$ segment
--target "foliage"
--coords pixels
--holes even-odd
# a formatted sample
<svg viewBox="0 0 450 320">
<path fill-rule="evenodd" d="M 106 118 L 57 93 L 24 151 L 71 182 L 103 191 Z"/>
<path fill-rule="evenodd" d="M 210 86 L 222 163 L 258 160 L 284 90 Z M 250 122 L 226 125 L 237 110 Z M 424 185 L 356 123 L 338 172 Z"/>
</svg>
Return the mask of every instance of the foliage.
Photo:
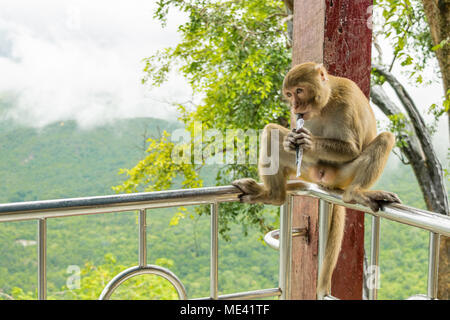
<svg viewBox="0 0 450 320">
<path fill-rule="evenodd" d="M 449 113 L 450 109 L 450 90 L 448 90 L 445 99 L 442 104 L 442 105 L 433 104 L 429 107 L 428 114 L 432 115 L 434 120 L 432 124 L 429 127 L 431 133 L 434 134 L 437 130 L 437 124 L 440 117 L 447 113 Z"/>
<path fill-rule="evenodd" d="M 390 64 L 390 70 L 396 61 L 400 62 L 400 66 L 412 66 L 409 71 L 406 67 L 404 70 L 409 73 L 409 77 L 415 77 L 416 83 L 423 83 L 423 77 L 422 72 L 434 56 L 432 43 L 429 28 L 426 19 L 421 0 L 374 0 L 374 29 L 374 33 L 376 37 L 382 37 L 387 40 L 394 50 L 393 54 L 393 58 Z"/>
<path fill-rule="evenodd" d="M 208 160 L 205 155 L 212 145 L 217 150 L 213 155 L 223 156 L 224 145 L 217 145 L 215 138 L 201 133 L 213 129 L 224 137 L 228 129 L 261 129 L 269 122 L 288 124 L 289 113 L 280 96 L 280 90 L 283 78 L 290 65 L 290 53 L 287 47 L 286 27 L 282 20 L 286 16 L 282 1 L 265 0 L 235 1 L 195 0 L 188 1 L 170 0 L 160 0 L 154 16 L 164 24 L 170 9 L 177 9 L 187 14 L 189 20 L 178 28 L 182 40 L 175 48 L 167 48 L 146 59 L 144 82 L 156 86 L 166 81 L 170 70 L 176 67 L 189 82 L 197 96 L 201 97 L 201 102 L 193 109 L 183 104 L 178 105 L 179 119 L 184 122 L 187 131 L 191 138 L 188 143 L 179 146 L 188 153 L 184 165 L 175 165 L 169 154 L 174 147 L 167 133 L 158 140 L 150 140 L 146 158 L 130 170 L 121 170 L 129 176 L 122 186 L 117 186 L 114 190 L 130 192 L 140 185 L 149 190 L 167 189 L 172 186 L 172 179 L 177 176 L 183 177 L 182 187 L 192 187 L 201 186 L 202 182 L 197 173 Z M 258 224 L 262 232 L 270 228 L 261 214 L 261 206 L 239 206 L 229 204 L 220 217 L 220 232 L 226 239 L 230 221 L 239 221 L 246 229 L 249 225 Z M 257 177 L 256 165 L 229 163 L 222 165 L 219 160 L 216 173 L 216 185 L 227 185 L 234 179 L 244 177 Z M 202 155 L 199 161 L 192 161 L 199 144 Z M 245 151 L 247 155 L 251 152 L 247 144 Z M 196 130 L 196 124 L 200 124 L 200 130 Z M 206 212 L 200 209 L 197 213 L 202 214 Z M 155 168 L 147 168 L 155 163 Z"/>
<path fill-rule="evenodd" d="M 399 62 L 401 67 L 401 71 L 409 76 L 410 79 L 414 79 L 416 85 L 428 84 L 439 79 L 435 76 L 430 79 L 424 79 L 425 75 L 424 70 L 432 64 L 438 69 L 436 57 L 436 51 L 450 45 L 448 39 L 433 47 L 429 26 L 424 11 L 422 0 L 374 0 L 374 41 L 377 46 L 380 38 L 388 43 L 393 49 L 393 57 L 390 63 L 387 64 L 390 72 L 393 69 L 394 65 Z M 450 101 L 450 92 L 447 92 L 441 105 L 433 104 L 428 107 L 428 114 L 433 115 L 433 122 L 428 125 L 430 133 L 434 135 L 440 117 L 449 111 Z M 374 83 L 383 84 L 384 80 L 382 76 L 377 75 L 374 69 Z M 383 57 L 380 49 L 377 56 L 373 58 L 383 65 Z"/>
<path fill-rule="evenodd" d="M 124 192 L 129 193 L 138 192 L 138 187 L 141 185 L 147 186 L 143 190 L 149 192 L 159 190 L 166 190 L 170 188 L 177 172 L 181 172 L 185 178 L 181 185 L 186 188 L 195 188 L 203 186 L 203 181 L 199 178 L 198 174 L 191 165 L 183 162 L 179 163 L 172 161 L 172 157 L 175 147 L 173 142 L 168 141 L 169 133 L 164 130 L 161 139 L 148 138 L 149 146 L 147 152 L 147 156 L 142 160 L 131 170 L 123 169 L 119 170 L 119 174 L 125 174 L 129 177 L 124 184 L 112 188 L 117 192 Z"/>
<path fill-rule="evenodd" d="M 400 113 L 401 114 L 397 114 L 389 116 L 388 117 L 389 121 L 390 120 L 388 128 L 390 132 L 395 133 L 396 141 L 396 146 L 400 148 L 405 146 L 406 142 L 404 138 L 411 135 L 415 133 L 406 130 L 408 121 L 404 114 Z"/>
<path fill-rule="evenodd" d="M 177 146 L 172 142 L 168 141 L 169 133 L 164 130 L 161 138 L 157 139 L 149 138 L 147 142 L 149 143 L 146 156 L 132 169 L 123 169 L 119 170 L 119 174 L 126 174 L 128 178 L 123 184 L 111 188 L 117 192 L 122 192 L 131 193 L 141 191 L 151 192 L 149 191 L 168 190 L 173 184 L 173 180 L 179 172 L 184 178 L 181 184 L 183 188 L 197 188 L 203 186 L 203 181 L 190 163 L 181 161 L 173 161 L 174 152 L 177 152 Z M 171 221 L 171 225 L 177 225 L 180 219 L 185 217 L 186 208 L 180 207 L 174 216 Z M 183 148 L 190 147 L 183 144 Z M 138 188 L 141 186 L 145 186 L 145 188 Z"/>
</svg>

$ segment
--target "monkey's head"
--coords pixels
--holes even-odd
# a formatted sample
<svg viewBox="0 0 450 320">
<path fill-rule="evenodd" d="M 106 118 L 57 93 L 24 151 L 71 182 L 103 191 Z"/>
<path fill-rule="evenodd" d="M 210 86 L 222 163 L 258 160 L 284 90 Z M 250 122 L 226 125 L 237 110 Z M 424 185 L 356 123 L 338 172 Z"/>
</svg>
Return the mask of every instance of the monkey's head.
<svg viewBox="0 0 450 320">
<path fill-rule="evenodd" d="M 283 94 L 289 103 L 294 114 L 302 114 L 304 119 L 307 120 L 312 118 L 320 114 L 322 108 L 327 104 L 331 90 L 328 81 L 328 73 L 322 64 L 318 64 L 311 62 L 307 62 L 293 67 L 286 75 L 283 84 Z"/>
</svg>

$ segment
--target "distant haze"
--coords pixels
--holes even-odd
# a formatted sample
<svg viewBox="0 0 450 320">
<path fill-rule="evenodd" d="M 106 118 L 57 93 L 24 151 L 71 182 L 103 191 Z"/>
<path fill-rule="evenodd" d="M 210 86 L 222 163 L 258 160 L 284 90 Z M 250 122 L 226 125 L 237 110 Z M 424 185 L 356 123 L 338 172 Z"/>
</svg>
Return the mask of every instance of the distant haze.
<svg viewBox="0 0 450 320">
<path fill-rule="evenodd" d="M 32 126 L 39 127 L 59 120 L 74 119 L 82 126 L 89 127 L 108 122 L 114 119 L 139 117 L 172 118 L 175 110 L 165 102 L 173 101 L 177 98 L 182 101 L 190 98 L 190 88 L 180 76 L 174 75 L 168 84 L 150 91 L 141 84 L 143 64 L 142 59 L 153 54 L 159 49 L 176 44 L 179 40 L 176 30 L 179 24 L 184 21 L 184 16 L 175 12 L 171 14 L 167 28 L 162 29 L 159 22 L 153 19 L 154 1 L 141 1 L 137 0 L 117 1 L 97 0 L 93 1 L 79 0 L 68 1 L 56 0 L 0 0 L 0 94 L 4 92 L 12 92 L 18 96 L 17 104 L 5 116 Z"/>
</svg>

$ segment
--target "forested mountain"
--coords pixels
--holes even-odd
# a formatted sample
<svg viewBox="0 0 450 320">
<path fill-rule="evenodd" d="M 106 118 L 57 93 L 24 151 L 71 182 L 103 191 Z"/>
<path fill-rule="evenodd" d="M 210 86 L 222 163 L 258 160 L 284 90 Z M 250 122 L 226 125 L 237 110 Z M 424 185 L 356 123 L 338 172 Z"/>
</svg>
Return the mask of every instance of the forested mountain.
<svg viewBox="0 0 450 320">
<path fill-rule="evenodd" d="M 172 131 L 181 124 L 153 119 L 128 119 L 89 129 L 80 129 L 74 121 L 58 122 L 40 129 L 24 127 L 9 121 L 0 121 L 0 203 L 9 202 L 113 194 L 111 187 L 121 183 L 125 177 L 118 175 L 119 168 L 132 168 L 144 154 L 146 137 L 155 137 L 164 130 Z M 136 212 L 52 219 L 48 220 L 48 279 L 49 299 L 95 299 L 109 280 L 120 270 L 138 264 L 138 229 Z M 209 221 L 207 216 L 185 218 L 176 226 L 169 225 L 175 209 L 150 210 L 148 216 L 149 262 L 168 267 L 179 276 L 186 286 L 189 298 L 207 296 L 209 288 Z M 383 221 L 381 243 L 381 283 L 380 298 L 405 298 L 413 294 L 426 292 L 426 281 L 428 236 L 426 232 Z M 240 226 L 234 225 L 231 231 L 231 241 L 220 241 L 219 273 L 220 294 L 277 286 L 278 270 L 278 253 L 264 244 L 256 231 L 244 237 Z M 0 223 L 0 299 L 35 298 L 37 284 L 36 221 Z M 391 162 L 376 187 L 396 192 L 406 204 L 424 208 L 420 190 L 409 167 Z M 115 294 L 115 298 L 174 298 L 174 293 L 164 281 L 144 276 L 128 284 Z M 71 266 L 81 269 L 81 289 L 68 290 L 67 286 L 71 276 Z M 214 185 L 213 168 L 206 168 L 209 173 L 204 175 L 206 185 Z M 367 245 L 370 238 L 367 231 Z"/>
</svg>

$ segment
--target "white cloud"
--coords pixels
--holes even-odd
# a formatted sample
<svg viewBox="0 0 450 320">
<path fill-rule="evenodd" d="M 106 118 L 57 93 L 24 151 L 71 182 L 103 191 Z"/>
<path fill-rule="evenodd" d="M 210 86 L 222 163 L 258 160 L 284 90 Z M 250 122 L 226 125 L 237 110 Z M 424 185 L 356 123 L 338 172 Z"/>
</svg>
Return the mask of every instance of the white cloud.
<svg viewBox="0 0 450 320">
<path fill-rule="evenodd" d="M 178 12 L 171 13 L 167 27 L 162 29 L 159 22 L 153 19 L 154 3 L 150 1 L 129 0 L 125 1 L 112 1 L 98 0 L 94 1 L 28 0 L 1 0 L 0 25 L 0 91 L 14 91 L 20 93 L 18 102 L 15 108 L 9 110 L 8 116 L 27 124 L 40 127 L 58 120 L 75 119 L 82 126 L 91 126 L 118 118 L 147 116 L 163 118 L 173 117 L 175 111 L 162 101 L 171 99 L 175 96 L 185 100 L 191 95 L 189 87 L 181 77 L 176 75 L 163 87 L 148 91 L 141 84 L 143 64 L 140 60 L 155 53 L 157 49 L 176 44 L 179 40 L 176 30 L 179 24 L 186 18 Z"/>
</svg>

